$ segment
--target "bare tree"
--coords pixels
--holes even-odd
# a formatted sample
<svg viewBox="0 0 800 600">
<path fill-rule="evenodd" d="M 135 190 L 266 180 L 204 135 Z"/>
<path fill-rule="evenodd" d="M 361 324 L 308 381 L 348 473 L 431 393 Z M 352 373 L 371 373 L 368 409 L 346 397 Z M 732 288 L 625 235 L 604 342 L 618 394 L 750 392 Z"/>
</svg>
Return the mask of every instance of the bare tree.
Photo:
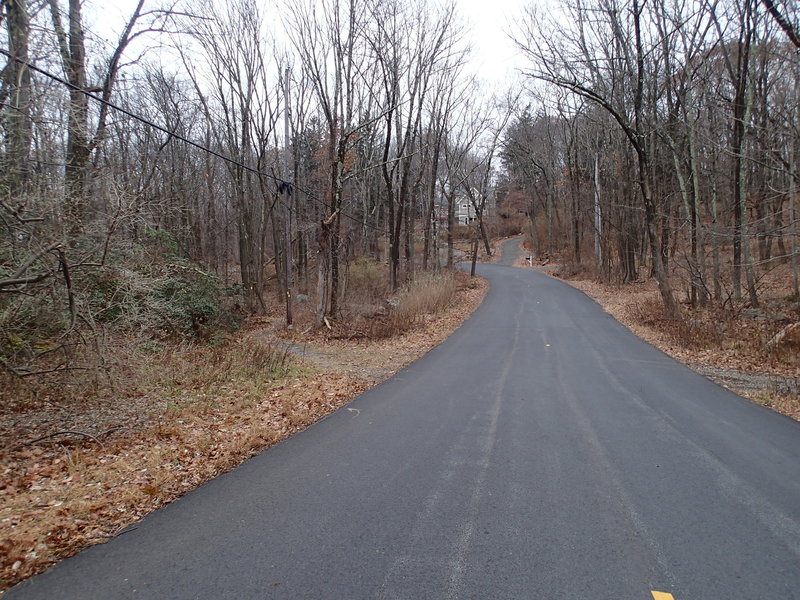
<svg viewBox="0 0 800 600">
<path fill-rule="evenodd" d="M 239 0 L 226 5 L 216 20 L 191 18 L 189 22 L 193 40 L 199 45 L 201 61 L 193 47 L 181 47 L 183 64 L 190 75 L 213 135 L 213 141 L 234 160 L 225 163 L 232 185 L 237 221 L 238 251 L 242 282 L 250 310 L 268 310 L 265 293 L 266 265 L 272 261 L 269 257 L 270 241 L 274 241 L 274 209 L 281 198 L 272 180 L 254 174 L 278 167 L 277 140 L 277 123 L 280 109 L 278 84 L 282 65 L 271 63 L 263 29 L 263 18 L 254 0 Z M 208 0 L 192 9 L 194 14 L 209 14 L 221 8 Z"/>
<path fill-rule="evenodd" d="M 32 142 L 31 95 L 31 75 L 26 63 L 29 61 L 30 18 L 28 0 L 3 0 L 0 4 L 0 11 L 4 12 L 10 58 L 4 69 L 0 90 L 0 104 L 6 106 L 3 116 L 4 128 L 7 132 L 7 143 L 4 155 L 4 182 L 8 187 L 10 194 L 15 195 L 23 189 L 29 177 L 29 158 Z"/>
<path fill-rule="evenodd" d="M 69 84 L 69 107 L 67 131 L 65 198 L 64 211 L 68 232 L 74 236 L 82 231 L 86 201 L 86 193 L 91 164 L 92 153 L 102 142 L 105 135 L 109 110 L 107 104 L 100 104 L 95 130 L 90 132 L 89 113 L 89 99 L 85 91 L 96 93 L 105 101 L 110 100 L 120 70 L 123 53 L 131 41 L 143 33 L 134 31 L 137 23 L 143 15 L 144 0 L 139 0 L 121 35 L 104 71 L 100 85 L 89 85 L 87 78 L 87 58 L 81 0 L 68 0 L 67 27 L 64 27 L 59 0 L 48 0 L 53 24 L 65 77 Z M 160 11 L 149 15 L 163 16 Z"/>
<path fill-rule="evenodd" d="M 444 148 L 444 167 L 442 171 L 440 187 L 447 202 L 448 223 L 447 240 L 447 266 L 451 269 L 454 265 L 454 231 L 456 226 L 455 215 L 457 200 L 474 170 L 474 163 L 472 159 L 473 148 L 489 126 L 489 114 L 482 102 L 471 95 L 455 94 L 445 113 L 448 119 L 448 128 Z M 474 80 L 465 87 L 474 88 Z"/>
<path fill-rule="evenodd" d="M 509 94 L 501 105 L 496 104 L 488 112 L 493 117 L 480 124 L 485 128 L 479 134 L 475 144 L 471 149 L 466 163 L 461 167 L 465 169 L 462 185 L 463 190 L 475 213 L 477 222 L 477 232 L 484 245 L 485 253 L 491 256 L 491 246 L 484 218 L 490 199 L 494 205 L 495 188 L 493 180 L 495 174 L 495 165 L 501 138 L 510 119 L 519 98 Z M 478 243 L 473 244 L 471 274 L 475 275 L 475 266 L 477 259 Z M 474 238 L 477 243 L 478 234 Z"/>
<path fill-rule="evenodd" d="M 544 19 L 530 10 L 522 27 L 515 39 L 520 49 L 531 59 L 532 67 L 526 72 L 529 76 L 573 92 L 595 103 L 608 113 L 621 129 L 637 158 L 638 184 L 644 211 L 646 229 L 654 277 L 657 281 L 666 312 L 672 317 L 677 317 L 679 312 L 664 262 L 661 240 L 657 226 L 659 206 L 650 177 L 653 171 L 653 157 L 649 137 L 652 124 L 649 120 L 646 92 L 647 77 L 653 66 L 651 57 L 658 44 L 646 37 L 643 21 L 644 8 L 640 0 L 633 0 L 626 8 L 604 0 L 590 4 L 580 4 L 568 7 L 570 24 L 562 24 L 554 19 L 546 23 L 547 33 L 543 28 Z"/>
<path fill-rule="evenodd" d="M 798 34 L 796 26 L 784 15 L 775 3 L 774 0 L 761 0 L 771 15 L 783 30 L 794 46 L 798 49 L 800 49 L 800 34 Z"/>
<path fill-rule="evenodd" d="M 384 110 L 382 174 L 386 189 L 390 256 L 390 280 L 392 289 L 398 289 L 401 235 L 405 227 L 405 256 L 408 276 L 413 271 L 413 230 L 417 205 L 413 198 L 422 176 L 419 159 L 424 110 L 435 74 L 442 68 L 449 69 L 455 53 L 460 54 L 457 46 L 461 33 L 454 19 L 454 6 L 448 5 L 435 12 L 422 3 L 404 4 L 395 0 L 374 6 L 372 21 L 376 27 L 368 39 L 374 58 L 380 68 Z"/>
<path fill-rule="evenodd" d="M 435 70 L 427 113 L 428 126 L 425 144 L 429 159 L 422 161 L 430 166 L 425 215 L 423 262 L 423 270 L 428 268 L 429 254 L 433 251 L 437 252 L 435 264 L 439 264 L 437 241 L 439 237 L 435 228 L 438 223 L 436 216 L 436 205 L 440 166 L 449 131 L 450 117 L 456 106 L 465 99 L 470 92 L 469 87 L 459 85 L 459 81 L 462 77 L 467 53 L 466 48 L 460 51 L 451 53 L 441 67 Z"/>
<path fill-rule="evenodd" d="M 312 84 L 315 99 L 326 127 L 326 155 L 328 174 L 325 193 L 326 216 L 320 221 L 318 290 L 316 319 L 320 325 L 326 316 L 335 316 L 338 308 L 341 228 L 344 185 L 347 174 L 347 157 L 365 124 L 360 117 L 365 113 L 359 110 L 366 92 L 358 84 L 366 69 L 364 45 L 365 20 L 367 15 L 367 4 L 362 0 L 336 0 L 321 6 L 311 0 L 299 0 L 292 5 L 287 24 L 291 41 L 302 65 L 304 75 Z"/>
</svg>

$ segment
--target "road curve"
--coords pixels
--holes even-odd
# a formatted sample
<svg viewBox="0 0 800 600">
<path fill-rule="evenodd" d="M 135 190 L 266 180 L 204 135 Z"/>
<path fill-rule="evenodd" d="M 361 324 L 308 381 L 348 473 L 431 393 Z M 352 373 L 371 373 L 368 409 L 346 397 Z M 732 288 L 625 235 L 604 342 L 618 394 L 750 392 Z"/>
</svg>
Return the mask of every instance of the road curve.
<svg viewBox="0 0 800 600">
<path fill-rule="evenodd" d="M 633 336 L 583 294 L 541 273 L 498 265 L 478 265 L 492 287 L 480 309 L 451 338 L 418 361 L 333 415 L 149 516 L 122 536 L 87 550 L 9 591 L 7 598 L 297 599 L 577 599 L 652 600 L 654 591 L 672 594 L 675 599 L 800 599 L 800 424 L 746 401 L 699 376 Z"/>
<path fill-rule="evenodd" d="M 522 238 L 517 237 L 504 240 L 500 245 L 500 256 L 496 263 L 505 266 L 514 266 L 517 260 L 522 254 L 523 251 L 521 245 Z"/>
</svg>

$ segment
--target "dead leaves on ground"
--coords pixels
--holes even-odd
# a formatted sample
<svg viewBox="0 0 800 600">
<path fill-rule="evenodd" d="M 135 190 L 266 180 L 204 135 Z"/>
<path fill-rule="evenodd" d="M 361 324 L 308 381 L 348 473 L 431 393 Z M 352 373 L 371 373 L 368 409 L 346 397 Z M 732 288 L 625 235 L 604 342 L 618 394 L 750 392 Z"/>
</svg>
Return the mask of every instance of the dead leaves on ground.
<svg viewBox="0 0 800 600">
<path fill-rule="evenodd" d="M 3 455 L 3 475 L 0 487 L 0 541 L 3 556 L 0 560 L 0 576 L 5 587 L 86 546 L 106 539 L 142 516 L 234 466 L 274 443 L 305 427 L 344 404 L 366 387 L 365 382 L 345 375 L 329 374 L 302 379 L 295 378 L 275 387 L 258 402 L 243 402 L 234 396 L 184 408 L 173 408 L 142 430 L 118 436 L 103 447 L 87 442 L 25 447 Z"/>
<path fill-rule="evenodd" d="M 33 420 L 26 424 L 24 413 L 0 415 L 3 427 L 0 470 L 0 591 L 91 544 L 102 543 L 145 515 L 327 415 L 440 343 L 478 306 L 489 286 L 481 279 L 477 284 L 462 287 L 457 304 L 404 335 L 374 343 L 355 340 L 304 340 L 310 350 L 302 372 L 296 369 L 279 381 L 253 381 L 249 374 L 240 374 L 201 390 L 185 372 L 168 378 L 170 393 L 163 397 L 120 397 L 66 408 L 55 403 L 43 402 L 31 412 Z M 38 436 L 64 428 L 64 423 L 90 435 L 58 435 L 31 444 Z"/>
</svg>

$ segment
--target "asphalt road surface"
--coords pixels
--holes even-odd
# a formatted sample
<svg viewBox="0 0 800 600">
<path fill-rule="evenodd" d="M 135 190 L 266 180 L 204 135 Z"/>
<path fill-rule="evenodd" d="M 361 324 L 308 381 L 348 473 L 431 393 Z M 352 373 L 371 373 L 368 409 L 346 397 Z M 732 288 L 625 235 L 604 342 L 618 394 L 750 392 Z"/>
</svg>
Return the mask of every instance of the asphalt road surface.
<svg viewBox="0 0 800 600">
<path fill-rule="evenodd" d="M 497 263 L 506 266 L 513 266 L 519 257 L 522 255 L 523 251 L 520 246 L 521 240 L 518 238 L 512 238 L 501 243 L 501 254 Z"/>
<path fill-rule="evenodd" d="M 498 265 L 480 265 L 480 272 L 493 286 L 480 309 L 451 338 L 402 372 L 317 424 L 144 519 L 127 533 L 83 552 L 7 593 L 12 599 L 215 599 L 530 599 L 607 600 L 800 599 L 800 424 L 750 403 L 704 379 L 634 337 L 583 294 L 540 273 Z"/>
</svg>

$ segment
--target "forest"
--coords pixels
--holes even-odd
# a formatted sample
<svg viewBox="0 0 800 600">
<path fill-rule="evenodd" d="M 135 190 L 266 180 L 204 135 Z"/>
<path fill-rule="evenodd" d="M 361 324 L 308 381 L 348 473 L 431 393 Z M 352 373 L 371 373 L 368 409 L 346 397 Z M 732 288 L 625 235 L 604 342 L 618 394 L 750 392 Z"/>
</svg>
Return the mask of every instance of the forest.
<svg viewBox="0 0 800 600">
<path fill-rule="evenodd" d="M 575 263 L 592 262 L 602 277 L 625 282 L 653 276 L 657 281 L 667 315 L 681 318 L 679 303 L 684 301 L 694 308 L 711 304 L 720 309 L 758 308 L 775 276 L 788 283 L 786 292 L 797 301 L 798 287 L 796 194 L 798 171 L 798 38 L 793 24 L 798 18 L 771 2 L 653 2 L 575 4 L 565 8 L 565 18 L 548 19 L 532 8 L 518 34 L 518 45 L 530 60 L 529 75 L 556 108 L 524 110 L 507 130 L 504 154 L 514 189 L 527 198 L 536 227 L 536 247 L 551 249 L 557 239 L 570 241 L 562 247 Z"/>
<path fill-rule="evenodd" d="M 800 127 L 800 4 L 781 0 L 574 0 L 530 3 L 505 32 L 521 56 L 518 78 L 493 87 L 475 69 L 475 39 L 458 0 L 189 0 L 101 3 L 90 0 L 0 0 L 0 592 L 84 548 L 120 535 L 138 519 L 336 411 L 355 420 L 360 410 L 346 404 L 444 341 L 479 306 L 489 286 L 468 264 L 493 260 L 506 237 L 525 238 L 517 267 L 537 267 L 584 291 L 633 332 L 706 376 L 795 419 L 800 419 L 800 251 L 798 238 Z M 526 378 L 532 397 L 568 407 L 574 400 Z M 544 274 L 503 271 L 517 281 L 553 283 Z M 522 344 L 527 356 L 502 361 L 531 365 L 534 345 Z M 459 363 L 467 370 L 484 358 L 471 355 Z"/>
<path fill-rule="evenodd" d="M 800 121 L 797 5 L 769 0 L 595 0 L 528 7 L 508 32 L 525 58 L 520 78 L 501 90 L 484 85 L 471 69 L 470 33 L 456 3 L 415 0 L 294 0 L 275 7 L 252 0 L 193 0 L 165 5 L 138 0 L 113 40 L 96 32 L 90 5 L 80 0 L 2 0 L 2 48 L 0 215 L 0 366 L 3 381 L 64 382 L 65 378 L 98 377 L 110 347 L 146 348 L 166 339 L 213 343 L 218 330 L 231 330 L 251 316 L 279 311 L 288 326 L 298 317 L 319 328 L 357 318 L 347 301 L 365 289 L 383 296 L 468 258 L 457 242 L 468 242 L 471 253 L 490 254 L 492 239 L 525 231 L 535 257 L 557 256 L 561 262 L 609 283 L 656 279 L 666 319 L 690 320 L 692 311 L 705 308 L 736 313 L 760 308 L 766 301 L 799 301 L 797 200 Z M 469 206 L 467 226 L 457 221 L 458 205 Z"/>
<path fill-rule="evenodd" d="M 317 326 L 347 317 L 343 299 L 359 292 L 359 282 L 376 278 L 394 293 L 421 271 L 454 267 L 455 198 L 470 199 L 488 249 L 488 230 L 481 217 L 492 195 L 501 133 L 513 107 L 473 93 L 478 85 L 464 72 L 469 48 L 454 5 L 394 2 L 297 2 L 279 13 L 251 0 L 215 3 L 203 0 L 165 9 L 136 4 L 117 40 L 111 44 L 87 28 L 84 2 L 3 1 L 5 40 L 2 98 L 2 246 L 0 250 L 0 356 L 6 377 L 35 380 L 102 370 L 104 348 L 115 339 L 210 339 L 215 331 L 281 307 L 290 326 L 295 300 L 312 305 Z"/>
</svg>

